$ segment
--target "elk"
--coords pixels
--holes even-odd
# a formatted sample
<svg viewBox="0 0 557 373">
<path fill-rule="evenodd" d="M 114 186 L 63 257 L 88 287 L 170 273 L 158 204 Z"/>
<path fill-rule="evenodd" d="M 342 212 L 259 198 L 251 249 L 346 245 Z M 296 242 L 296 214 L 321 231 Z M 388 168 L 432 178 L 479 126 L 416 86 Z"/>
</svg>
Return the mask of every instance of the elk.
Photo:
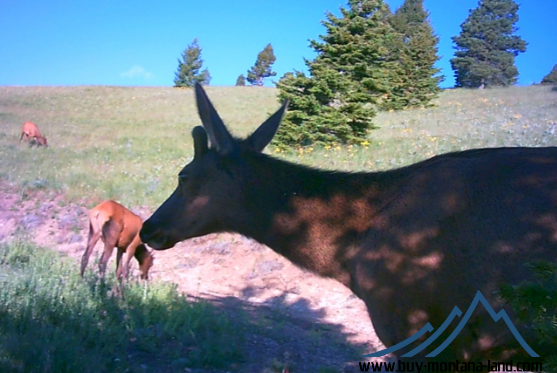
<svg viewBox="0 0 557 373">
<path fill-rule="evenodd" d="M 35 140 L 33 141 L 38 145 L 36 146 L 42 145 L 48 148 L 47 139 L 41 133 L 38 128 L 37 125 L 31 122 L 27 121 L 23 125 L 21 133 L 20 144 L 24 136 L 31 145 L 31 141 Z"/>
<path fill-rule="evenodd" d="M 110 200 L 106 200 L 89 211 L 89 230 L 88 243 L 81 261 L 81 276 L 83 277 L 86 268 L 91 254 L 98 240 L 102 238 L 104 245 L 104 249 L 99 264 L 99 271 L 102 277 L 105 272 L 107 263 L 115 247 L 117 248 L 116 267 L 116 275 L 121 283 L 123 279 L 128 277 L 129 266 L 132 255 L 136 258 L 139 264 L 140 276 L 142 279 L 147 280 L 149 270 L 153 264 L 154 260 L 152 255 L 141 241 L 139 236 L 139 232 L 142 226 L 142 219 L 117 202 Z"/>
<path fill-rule="evenodd" d="M 237 139 L 230 134 L 202 87 L 196 84 L 196 102 L 202 125 L 193 129 L 194 159 L 178 173 L 178 187 L 143 225 L 140 234 L 141 240 L 156 250 L 166 250 L 183 240 L 216 232 L 236 232 L 266 245 L 298 266 L 320 275 L 338 280 L 364 301 L 378 337 L 387 348 L 408 339 L 428 323 L 438 330 L 456 305 L 465 313 L 479 290 L 496 312 L 504 309 L 524 339 L 535 353 L 546 357 L 554 347 L 542 343 L 534 336 L 532 327 L 519 321 L 511 308 L 497 293 L 503 284 L 514 285 L 533 277 L 524 263 L 540 260 L 557 260 L 557 147 L 476 149 L 439 155 L 412 165 L 386 171 L 353 173 L 321 170 L 280 160 L 262 152 L 275 135 L 287 106 L 287 102 L 245 139 Z M 425 358 L 426 351 L 402 360 L 411 362 L 448 361 L 474 362 L 493 361 L 537 361 L 521 347 L 504 322 L 495 322 L 480 303 L 458 336 L 435 358 Z M 463 316 L 454 319 L 440 337 L 427 348 L 429 352 L 442 343 Z M 426 339 L 426 335 L 393 353 L 400 358 Z"/>
</svg>

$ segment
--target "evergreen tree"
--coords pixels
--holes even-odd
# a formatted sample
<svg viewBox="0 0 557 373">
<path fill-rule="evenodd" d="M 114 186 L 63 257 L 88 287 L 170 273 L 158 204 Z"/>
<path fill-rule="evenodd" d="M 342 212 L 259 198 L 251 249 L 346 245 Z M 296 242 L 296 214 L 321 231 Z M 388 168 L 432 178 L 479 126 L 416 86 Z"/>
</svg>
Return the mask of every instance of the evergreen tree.
<svg viewBox="0 0 557 373">
<path fill-rule="evenodd" d="M 269 77 L 276 76 L 276 72 L 272 71 L 272 66 L 276 60 L 273 49 L 271 44 L 268 44 L 258 55 L 254 66 L 248 71 L 247 76 L 247 80 L 250 84 L 259 86 L 263 86 L 263 79 Z"/>
<path fill-rule="evenodd" d="M 247 85 L 245 83 L 245 79 L 244 75 L 240 75 L 237 79 L 236 84 L 236 86 L 243 86 Z"/>
<path fill-rule="evenodd" d="M 391 14 L 383 0 L 350 0 L 346 8 L 340 8 L 341 17 L 328 13 L 323 24 L 328 32 L 320 37 L 321 41 L 311 40 L 309 45 L 318 53 L 314 61 L 305 60 L 311 77 L 299 71 L 285 74 L 278 83 L 279 93 L 279 100 L 290 99 L 289 110 L 275 138 L 275 144 L 279 146 L 303 146 L 312 144 L 357 143 L 365 141 L 369 129 L 373 128 L 372 119 L 375 115 L 374 106 L 388 102 L 394 98 L 389 88 L 399 83 L 400 75 L 399 64 L 389 55 L 389 46 L 399 38 L 386 19 Z"/>
<path fill-rule="evenodd" d="M 204 61 L 201 58 L 201 54 L 202 50 L 198 44 L 197 37 L 193 41 L 182 54 L 181 59 L 178 59 L 178 69 L 175 74 L 174 85 L 176 87 L 193 87 L 198 82 L 202 84 L 209 85 L 211 78 L 208 69 L 201 70 Z"/>
<path fill-rule="evenodd" d="M 518 36 L 513 34 L 519 29 L 515 25 L 519 19 L 518 14 L 519 6 L 512 0 L 480 0 L 477 8 L 470 11 L 469 16 L 461 26 L 462 30 L 460 35 L 452 38 L 456 46 L 455 58 L 451 59 L 451 64 L 455 73 L 456 87 L 507 86 L 515 84 L 517 80 L 518 71 L 514 64 L 515 57 L 526 50 L 527 43 Z"/>
<path fill-rule="evenodd" d="M 429 15 L 423 6 L 423 0 L 405 0 L 403 4 L 396 10 L 389 20 L 391 24 L 396 30 L 407 38 L 410 38 L 414 33 L 414 27 L 421 27 L 426 21 Z"/>
<path fill-rule="evenodd" d="M 402 71 L 398 62 L 398 53 L 391 53 L 391 49 L 398 43 L 398 35 L 388 22 L 388 18 L 391 14 L 387 5 L 381 0 L 349 0 L 347 8 L 341 8 L 342 17 L 338 18 L 329 12 L 323 24 L 327 29 L 327 34 L 319 36 L 322 42 L 311 40 L 309 45 L 319 54 L 313 63 L 322 64 L 340 73 L 353 82 L 359 93 L 368 96 L 363 102 L 373 102 L 382 108 L 389 102 L 396 101 L 392 88 L 397 87 L 400 83 Z"/>
<path fill-rule="evenodd" d="M 394 95 L 398 96 L 399 106 L 409 107 L 426 106 L 440 93 L 439 83 L 443 81 L 444 77 L 438 75 L 441 70 L 433 65 L 440 59 L 437 53 L 439 39 L 434 33 L 428 19 L 429 13 L 423 8 L 423 0 L 406 0 L 389 19 L 392 26 L 400 35 L 400 42 L 392 46 L 390 52 L 398 59 L 404 79 L 400 83 L 401 87 L 392 87 Z"/>
<path fill-rule="evenodd" d="M 557 64 L 556 64 L 548 75 L 547 75 L 542 79 L 541 84 L 557 84 Z"/>
</svg>

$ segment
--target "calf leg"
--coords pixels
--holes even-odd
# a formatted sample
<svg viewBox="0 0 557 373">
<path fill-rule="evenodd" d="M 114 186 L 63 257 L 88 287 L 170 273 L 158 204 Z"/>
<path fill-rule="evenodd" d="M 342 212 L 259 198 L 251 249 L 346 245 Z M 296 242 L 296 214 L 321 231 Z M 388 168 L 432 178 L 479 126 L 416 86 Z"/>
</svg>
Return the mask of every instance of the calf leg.
<svg viewBox="0 0 557 373">
<path fill-rule="evenodd" d="M 82 257 L 81 262 L 81 276 L 83 277 L 85 269 L 86 269 L 90 256 L 91 255 L 93 250 L 101 235 L 101 232 L 95 232 L 91 223 L 89 225 L 89 230 L 88 243 L 85 251 Z"/>
<path fill-rule="evenodd" d="M 136 248 L 133 241 L 125 250 L 119 248 L 120 257 L 123 257 L 121 263 L 118 264 L 117 273 L 118 278 L 127 279 L 129 275 L 129 270 L 131 259 L 134 255 Z"/>
<path fill-rule="evenodd" d="M 107 263 L 118 241 L 120 232 L 117 226 L 111 218 L 102 226 L 102 233 L 104 240 L 104 250 L 101 257 L 99 264 L 99 272 L 103 278 L 105 273 Z"/>
<path fill-rule="evenodd" d="M 121 297 L 123 297 L 123 284 L 122 271 L 123 273 L 122 264 L 122 258 L 124 254 L 124 250 L 118 246 L 117 250 L 116 263 L 116 274 L 117 284 L 114 285 L 113 289 L 113 293 Z M 125 259 L 124 257 L 124 261 L 125 263 Z"/>
<path fill-rule="evenodd" d="M 116 275 L 119 283 L 120 289 L 119 288 L 120 294 L 123 294 L 123 285 L 124 281 L 128 279 L 129 273 L 130 262 L 135 253 L 138 244 L 140 244 L 140 240 L 137 235 L 132 242 L 125 250 L 121 247 L 118 248 L 117 267 Z"/>
<path fill-rule="evenodd" d="M 118 248 L 117 256 L 117 260 L 116 273 L 117 278 L 127 278 L 127 274 L 128 270 L 127 266 L 129 265 L 129 261 L 127 253 L 123 248 Z"/>
<path fill-rule="evenodd" d="M 147 281 L 148 277 L 148 272 L 153 263 L 153 259 L 152 255 L 146 248 L 142 243 L 136 249 L 134 255 L 139 264 L 141 278 Z"/>
</svg>

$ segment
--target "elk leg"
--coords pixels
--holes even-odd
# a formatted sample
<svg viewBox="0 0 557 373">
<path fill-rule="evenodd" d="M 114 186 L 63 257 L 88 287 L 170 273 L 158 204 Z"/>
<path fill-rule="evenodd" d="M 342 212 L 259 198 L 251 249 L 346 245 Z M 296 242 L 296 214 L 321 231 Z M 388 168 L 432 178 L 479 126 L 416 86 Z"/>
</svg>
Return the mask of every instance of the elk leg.
<svg viewBox="0 0 557 373">
<path fill-rule="evenodd" d="M 134 255 L 136 250 L 136 244 L 135 239 L 126 249 L 124 253 L 124 257 L 123 262 L 121 268 L 121 272 L 122 278 L 127 279 L 128 279 L 129 275 L 129 271 L 130 267 L 131 259 Z"/>
<path fill-rule="evenodd" d="M 134 255 L 139 264 L 141 278 L 145 280 L 148 280 L 148 275 L 149 263 L 146 263 L 146 261 L 152 261 L 151 256 L 151 255 L 143 244 L 139 244 L 136 248 Z"/>
<path fill-rule="evenodd" d="M 135 251 L 133 243 L 125 250 L 121 248 L 118 248 L 117 261 L 117 269 L 116 273 L 118 284 L 118 289 L 116 289 L 120 297 L 123 297 L 124 291 L 123 292 L 124 281 L 128 279 L 129 274 L 129 270 L 130 262 L 132 255 L 130 255 L 130 251 Z"/>
<path fill-rule="evenodd" d="M 126 277 L 127 269 L 126 267 L 129 262 L 127 258 L 127 254 L 124 249 L 120 248 L 118 248 L 116 262 L 117 262 L 116 269 L 116 275 L 118 279 L 123 278 L 121 277 Z M 122 259 L 123 257 L 123 261 L 122 263 Z"/>
<path fill-rule="evenodd" d="M 82 257 L 81 262 L 81 277 L 83 277 L 85 269 L 86 269 L 90 256 L 91 255 L 94 248 L 100 237 L 100 232 L 95 232 L 91 223 L 89 225 L 89 230 L 88 243 L 85 251 Z"/>
<path fill-rule="evenodd" d="M 105 273 L 107 263 L 119 238 L 119 232 L 117 226 L 111 218 L 103 226 L 102 231 L 105 245 L 104 246 L 104 250 L 99 263 L 99 272 L 103 278 Z"/>
</svg>

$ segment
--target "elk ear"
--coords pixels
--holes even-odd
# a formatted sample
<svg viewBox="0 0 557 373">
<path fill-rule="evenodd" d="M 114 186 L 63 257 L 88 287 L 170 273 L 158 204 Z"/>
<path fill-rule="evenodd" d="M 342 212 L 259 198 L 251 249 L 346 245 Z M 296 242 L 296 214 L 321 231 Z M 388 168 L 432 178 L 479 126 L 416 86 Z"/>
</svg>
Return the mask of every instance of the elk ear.
<svg viewBox="0 0 557 373">
<path fill-rule="evenodd" d="M 232 136 L 227 129 L 208 97 L 206 93 L 200 84 L 196 82 L 195 87 L 196 98 L 198 111 L 204 128 L 205 129 L 212 147 L 216 149 L 219 154 L 224 155 L 232 153 L 237 147 L 236 143 Z"/>
<path fill-rule="evenodd" d="M 270 143 L 277 131 L 281 121 L 287 109 L 289 103 L 286 99 L 282 106 L 270 117 L 262 124 L 258 127 L 256 131 L 251 134 L 248 139 L 248 143 L 252 149 L 257 152 L 262 152 L 265 147 Z"/>
<path fill-rule="evenodd" d="M 192 131 L 192 135 L 194 142 L 194 157 L 196 158 L 203 155 L 208 149 L 208 139 L 207 134 L 203 127 L 197 125 Z"/>
</svg>

